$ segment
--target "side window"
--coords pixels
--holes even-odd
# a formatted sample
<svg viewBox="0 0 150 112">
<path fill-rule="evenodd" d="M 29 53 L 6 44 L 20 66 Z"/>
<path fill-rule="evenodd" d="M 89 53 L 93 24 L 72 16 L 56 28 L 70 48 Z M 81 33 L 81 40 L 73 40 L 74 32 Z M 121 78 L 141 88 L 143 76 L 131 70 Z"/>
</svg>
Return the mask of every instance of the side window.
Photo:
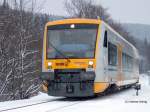
<svg viewBox="0 0 150 112">
<path fill-rule="evenodd" d="M 104 41 L 103 46 L 107 48 L 107 39 L 108 41 L 107 37 L 108 39 L 107 32 L 106 30 L 104 36 Z"/>
<path fill-rule="evenodd" d="M 132 70 L 133 68 L 133 58 L 130 56 L 128 56 L 128 69 Z"/>
<path fill-rule="evenodd" d="M 122 62 L 123 68 L 126 68 L 127 64 L 126 54 L 124 53 L 122 53 Z"/>
<path fill-rule="evenodd" d="M 122 57 L 123 68 L 130 70 L 134 69 L 133 68 L 133 57 L 130 56 L 125 53 L 124 54 L 123 52 Z"/>
<path fill-rule="evenodd" d="M 109 42 L 108 43 L 108 64 L 114 66 L 118 65 L 117 64 L 117 46 Z"/>
</svg>

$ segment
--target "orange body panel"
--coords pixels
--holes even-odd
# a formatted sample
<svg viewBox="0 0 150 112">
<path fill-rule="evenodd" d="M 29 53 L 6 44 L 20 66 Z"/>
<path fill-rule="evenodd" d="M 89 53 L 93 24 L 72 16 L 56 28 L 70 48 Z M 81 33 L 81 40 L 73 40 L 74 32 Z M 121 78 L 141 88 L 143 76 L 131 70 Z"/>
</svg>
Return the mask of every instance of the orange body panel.
<svg viewBox="0 0 150 112">
<path fill-rule="evenodd" d="M 118 47 L 118 72 L 117 81 L 119 81 L 120 82 L 124 81 L 122 71 L 122 45 L 118 44 L 117 49 Z M 117 86 L 123 85 L 121 83 Z"/>
<path fill-rule="evenodd" d="M 88 65 L 89 61 L 93 61 L 94 65 L 93 63 L 93 68 L 97 67 L 96 66 L 95 62 L 96 64 L 96 60 L 94 59 L 70 59 L 70 62 L 69 62 L 65 59 L 57 59 L 55 60 L 46 60 L 45 63 L 46 70 L 48 67 L 48 62 L 51 62 L 52 64 L 52 69 L 77 69 L 81 68 L 79 69 L 88 68 L 88 66 L 89 64 Z"/>
<path fill-rule="evenodd" d="M 98 93 L 103 92 L 108 88 L 109 84 L 107 83 L 100 83 L 96 82 L 98 83 L 94 83 L 94 93 Z"/>
<path fill-rule="evenodd" d="M 101 20 L 91 19 L 80 19 L 76 18 L 78 19 L 68 19 L 55 21 L 49 22 L 45 25 L 48 26 L 55 25 L 68 24 L 75 24 L 80 23 L 85 24 L 83 23 L 88 24 L 100 24 L 101 22 Z"/>
</svg>

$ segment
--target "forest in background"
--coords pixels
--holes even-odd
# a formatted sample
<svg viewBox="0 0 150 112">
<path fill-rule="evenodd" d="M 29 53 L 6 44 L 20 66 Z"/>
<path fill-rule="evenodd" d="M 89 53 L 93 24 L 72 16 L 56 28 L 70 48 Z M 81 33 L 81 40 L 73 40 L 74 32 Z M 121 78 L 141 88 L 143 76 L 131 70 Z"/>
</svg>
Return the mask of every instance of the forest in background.
<svg viewBox="0 0 150 112">
<path fill-rule="evenodd" d="M 0 5 L 0 101 L 12 100 L 23 99 L 28 98 L 35 95 L 40 91 L 41 81 L 39 78 L 39 75 L 41 71 L 42 47 L 43 36 L 44 26 L 47 21 L 53 20 L 57 19 L 57 16 L 47 15 L 49 14 L 36 13 L 38 12 L 34 4 L 37 0 L 12 0 L 11 3 L 7 3 L 7 0 L 3 0 L 3 1 Z M 66 0 L 64 5 L 68 13 L 69 17 L 61 17 L 64 18 L 89 18 L 96 19 L 100 18 L 107 23 L 123 36 L 127 40 L 137 47 L 141 56 L 140 71 L 145 72 L 150 69 L 150 55 L 149 51 L 150 45 L 147 40 L 143 41 L 136 39 L 128 32 L 124 29 L 122 24 L 115 21 L 111 18 L 110 14 L 108 14 L 107 9 L 103 8 L 101 5 L 97 5 L 92 2 L 92 0 L 87 1 L 83 0 Z M 28 8 L 28 10 L 25 9 Z"/>
</svg>

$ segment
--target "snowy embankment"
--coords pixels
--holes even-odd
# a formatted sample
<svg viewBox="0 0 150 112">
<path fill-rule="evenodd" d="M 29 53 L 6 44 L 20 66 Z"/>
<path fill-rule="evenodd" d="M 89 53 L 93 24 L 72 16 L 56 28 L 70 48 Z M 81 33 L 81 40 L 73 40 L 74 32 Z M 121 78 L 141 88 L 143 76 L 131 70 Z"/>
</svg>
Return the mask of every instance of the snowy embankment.
<svg viewBox="0 0 150 112">
<path fill-rule="evenodd" d="M 89 112 L 149 112 L 150 106 L 150 85 L 148 85 L 148 77 L 144 74 L 140 76 L 140 82 L 142 85 L 142 89 L 139 93 L 139 96 L 136 96 L 136 92 L 134 89 L 130 89 L 126 90 L 116 93 L 100 97 L 92 99 L 83 100 L 81 101 L 77 100 L 73 100 L 64 98 L 58 98 L 45 95 L 47 94 L 41 93 L 39 95 L 28 100 L 11 101 L 7 102 L 1 102 L 0 105 L 0 112 L 2 112 L 2 110 L 5 110 L 5 112 L 53 112 L 51 111 L 60 112 L 84 112 L 84 111 Z M 30 105 L 32 106 L 24 107 L 23 108 L 21 106 L 25 106 L 26 105 Z M 41 102 L 46 102 L 42 104 L 38 104 L 37 103 L 40 103 Z M 16 110 L 15 107 L 21 107 L 21 108 L 17 109 Z M 10 109 L 13 108 L 15 109 L 12 110 L 8 110 L 6 109 Z M 38 105 L 34 105 L 34 104 L 37 104 Z"/>
</svg>

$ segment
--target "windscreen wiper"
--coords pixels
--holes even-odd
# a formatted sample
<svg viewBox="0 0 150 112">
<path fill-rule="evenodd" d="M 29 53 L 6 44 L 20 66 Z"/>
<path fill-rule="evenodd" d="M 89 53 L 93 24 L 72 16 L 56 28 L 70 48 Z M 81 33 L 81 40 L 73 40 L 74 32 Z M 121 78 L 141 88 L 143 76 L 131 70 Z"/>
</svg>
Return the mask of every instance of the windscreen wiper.
<svg viewBox="0 0 150 112">
<path fill-rule="evenodd" d="M 70 61 L 70 59 L 63 53 L 58 49 L 50 42 L 49 43 L 60 55 L 64 57 L 64 59 L 66 59 L 69 63 Z"/>
</svg>

